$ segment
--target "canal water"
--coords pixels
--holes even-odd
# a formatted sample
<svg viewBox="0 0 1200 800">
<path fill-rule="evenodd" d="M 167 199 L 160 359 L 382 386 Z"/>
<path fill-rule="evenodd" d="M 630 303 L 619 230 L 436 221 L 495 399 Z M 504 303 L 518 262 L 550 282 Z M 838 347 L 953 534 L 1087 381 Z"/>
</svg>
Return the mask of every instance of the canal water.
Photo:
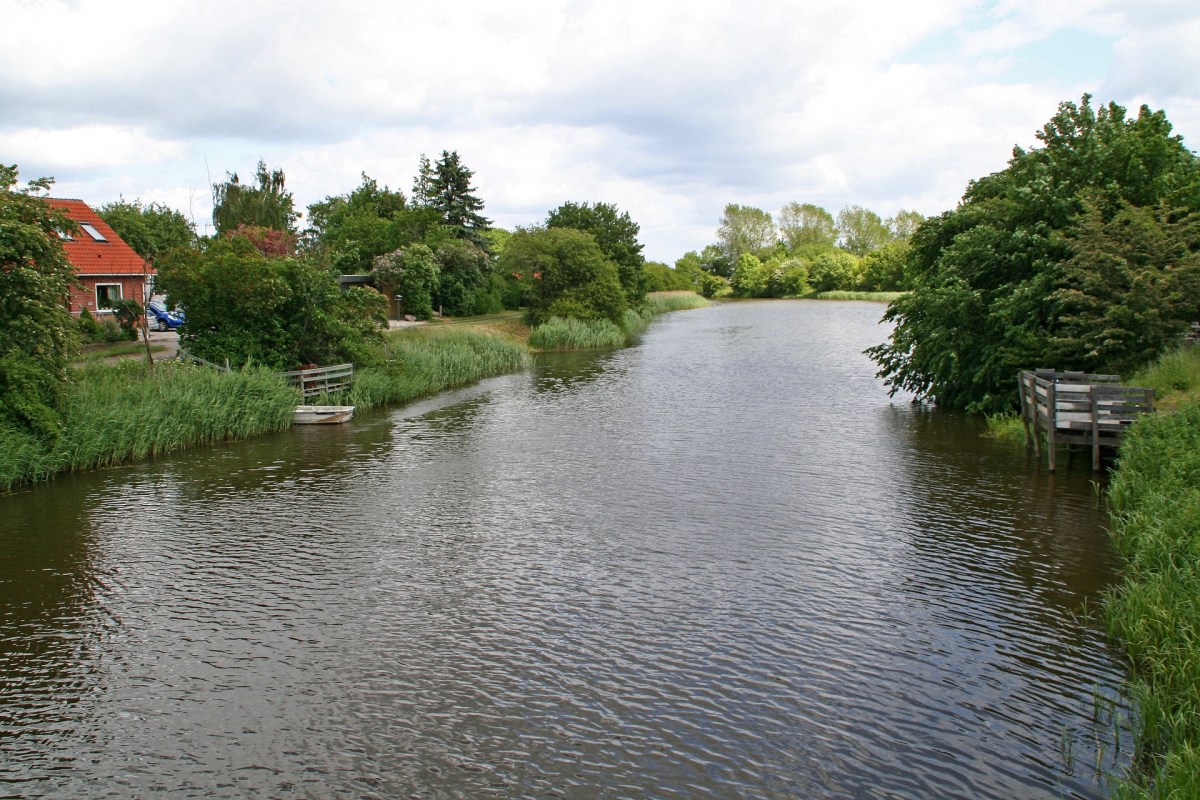
<svg viewBox="0 0 1200 800">
<path fill-rule="evenodd" d="M 1051 477 L 1018 447 L 981 438 L 978 421 L 890 399 L 861 350 L 884 339 L 878 304 L 783 301 L 729 304 L 663 316 L 634 347 L 612 352 L 545 356 L 530 370 L 405 407 L 358 415 L 350 426 L 312 427 L 61 480 L 0 498 L 0 796 L 30 797 L 1097 798 L 1129 760 L 1119 663 L 1088 611 L 1114 576 L 1104 522 L 1086 458 Z"/>
</svg>

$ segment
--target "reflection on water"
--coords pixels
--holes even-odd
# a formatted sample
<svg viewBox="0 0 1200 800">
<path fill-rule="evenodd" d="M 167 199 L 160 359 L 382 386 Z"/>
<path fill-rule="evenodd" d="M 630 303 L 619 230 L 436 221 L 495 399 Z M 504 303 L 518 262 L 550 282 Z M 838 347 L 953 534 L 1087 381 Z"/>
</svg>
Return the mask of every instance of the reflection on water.
<svg viewBox="0 0 1200 800">
<path fill-rule="evenodd" d="M 1085 469 L 1049 477 L 1020 450 L 979 438 L 976 421 L 889 400 L 860 351 L 882 338 L 877 304 L 780 302 L 729 305 L 663 317 L 634 348 L 600 354 L 544 355 L 533 370 L 331 428 L 307 428 L 138 466 L 72 478 L 0 499 L 0 683 L 0 795 L 186 797 L 1102 797 L 1102 772 L 1125 764 L 1129 743 L 1092 709 L 1114 701 L 1121 676 L 1097 628 L 1080 614 L 1112 577 L 1101 512 Z"/>
</svg>

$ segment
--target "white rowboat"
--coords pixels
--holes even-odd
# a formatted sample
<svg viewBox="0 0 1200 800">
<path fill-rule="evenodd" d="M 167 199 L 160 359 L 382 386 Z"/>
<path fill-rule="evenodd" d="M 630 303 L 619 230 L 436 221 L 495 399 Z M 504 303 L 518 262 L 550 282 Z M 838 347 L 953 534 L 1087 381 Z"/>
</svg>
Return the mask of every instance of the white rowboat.
<svg viewBox="0 0 1200 800">
<path fill-rule="evenodd" d="M 333 406 L 301 405 L 296 407 L 293 413 L 293 424 L 332 424 L 348 422 L 352 419 L 355 406 Z"/>
</svg>

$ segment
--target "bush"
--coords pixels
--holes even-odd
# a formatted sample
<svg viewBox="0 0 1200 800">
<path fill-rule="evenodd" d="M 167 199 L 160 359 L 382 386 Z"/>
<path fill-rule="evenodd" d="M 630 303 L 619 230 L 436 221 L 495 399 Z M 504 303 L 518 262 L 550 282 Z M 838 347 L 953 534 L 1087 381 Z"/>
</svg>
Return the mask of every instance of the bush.
<svg viewBox="0 0 1200 800">
<path fill-rule="evenodd" d="M 103 328 L 87 308 L 84 308 L 77 320 L 82 342 L 96 342 L 103 340 Z"/>
</svg>

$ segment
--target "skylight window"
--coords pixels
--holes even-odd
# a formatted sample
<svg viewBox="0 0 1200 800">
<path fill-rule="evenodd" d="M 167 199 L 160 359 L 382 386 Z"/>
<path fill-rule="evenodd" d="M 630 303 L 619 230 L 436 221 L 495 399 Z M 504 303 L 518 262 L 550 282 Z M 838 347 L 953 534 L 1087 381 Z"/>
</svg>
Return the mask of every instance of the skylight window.
<svg viewBox="0 0 1200 800">
<path fill-rule="evenodd" d="M 107 239 L 96 227 L 89 223 L 85 222 L 79 222 L 78 225 L 83 230 L 93 239 L 98 242 L 107 242 Z"/>
</svg>

